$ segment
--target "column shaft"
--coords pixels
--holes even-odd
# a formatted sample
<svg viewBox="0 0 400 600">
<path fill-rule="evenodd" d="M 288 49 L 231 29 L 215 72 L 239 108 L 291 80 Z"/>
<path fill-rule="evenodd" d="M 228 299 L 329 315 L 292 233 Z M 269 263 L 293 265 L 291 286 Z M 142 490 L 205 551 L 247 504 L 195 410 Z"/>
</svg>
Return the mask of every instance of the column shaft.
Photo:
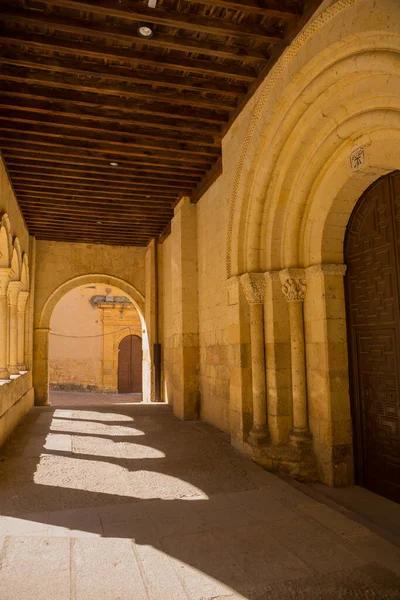
<svg viewBox="0 0 400 600">
<path fill-rule="evenodd" d="M 260 440 L 267 441 L 269 436 L 267 424 L 267 400 L 266 396 L 265 363 L 264 336 L 263 311 L 263 304 L 253 304 L 250 304 L 250 324 L 251 346 L 252 381 L 253 403 L 253 426 L 250 435 L 251 440 L 260 443 Z"/>
<path fill-rule="evenodd" d="M 17 364 L 18 332 L 18 326 L 17 305 L 15 300 L 9 296 L 9 362 L 8 369 L 11 374 L 18 374 L 19 370 Z"/>
<path fill-rule="evenodd" d="M 294 432 L 308 432 L 307 404 L 306 379 L 305 358 L 304 330 L 303 309 L 303 305 L 302 301 L 290 301 L 289 306 L 290 327 L 291 341 L 292 384 L 293 412 L 293 428 Z"/>
</svg>

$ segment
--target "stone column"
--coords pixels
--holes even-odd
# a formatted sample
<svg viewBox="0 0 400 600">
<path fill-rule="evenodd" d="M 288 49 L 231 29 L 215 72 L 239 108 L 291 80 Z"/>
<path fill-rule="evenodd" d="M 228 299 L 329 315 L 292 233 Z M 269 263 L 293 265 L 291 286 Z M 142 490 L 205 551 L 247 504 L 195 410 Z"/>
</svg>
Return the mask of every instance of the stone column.
<svg viewBox="0 0 400 600">
<path fill-rule="evenodd" d="M 18 297 L 22 284 L 20 281 L 11 281 L 8 286 L 8 292 L 7 296 L 9 315 L 9 361 L 8 370 L 11 375 L 19 374 L 19 370 L 17 365 L 18 361 Z"/>
<path fill-rule="evenodd" d="M 7 291 L 11 274 L 11 269 L 7 268 L 1 268 L 0 271 L 0 379 L 9 379 L 10 374 L 8 370 L 8 316 Z"/>
<path fill-rule="evenodd" d="M 25 358 L 25 320 L 26 308 L 29 292 L 25 291 L 21 291 L 18 296 L 17 312 L 18 314 L 17 321 L 18 319 L 18 325 L 17 329 L 18 333 L 17 361 L 17 368 L 21 371 L 25 371 L 27 370 Z"/>
<path fill-rule="evenodd" d="M 264 327 L 263 308 L 266 286 L 265 277 L 263 273 L 248 273 L 241 276 L 241 282 L 247 300 L 250 306 L 250 327 L 251 349 L 252 384 L 253 406 L 253 425 L 249 435 L 249 442 L 256 445 L 266 444 L 270 439 L 267 421 L 267 404 L 265 371 L 266 373 L 264 338 Z"/>
<path fill-rule="evenodd" d="M 290 337 L 291 353 L 292 398 L 293 406 L 293 429 L 290 435 L 291 442 L 295 444 L 309 442 L 311 438 L 308 422 L 306 367 L 304 328 L 303 303 L 306 291 L 305 275 L 303 269 L 296 269 L 290 268 L 280 272 L 283 294 L 289 305 Z"/>
<path fill-rule="evenodd" d="M 49 338 L 50 328 L 37 328 L 34 330 L 33 343 L 33 382 L 35 390 L 35 406 L 45 406 L 49 405 L 49 369 L 48 365 L 49 355 Z"/>
</svg>

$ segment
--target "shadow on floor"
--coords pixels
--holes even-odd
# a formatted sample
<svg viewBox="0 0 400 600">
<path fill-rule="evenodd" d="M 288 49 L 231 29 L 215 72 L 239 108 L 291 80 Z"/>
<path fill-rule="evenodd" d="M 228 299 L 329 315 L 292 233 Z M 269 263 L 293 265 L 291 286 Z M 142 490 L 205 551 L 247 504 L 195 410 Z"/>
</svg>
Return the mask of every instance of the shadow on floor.
<svg viewBox="0 0 400 600">
<path fill-rule="evenodd" d="M 31 572 L 33 556 L 37 553 L 39 562 L 46 561 L 48 543 L 63 564 L 72 564 L 73 588 L 86 585 L 79 577 L 85 563 L 93 586 L 80 597 L 103 600 L 151 598 L 205 600 L 213 598 L 263 600 L 298 599 L 399 598 L 400 580 L 400 556 L 392 546 L 363 527 L 316 501 L 234 451 L 224 435 L 205 423 L 177 421 L 167 405 L 133 404 L 89 407 L 45 407 L 32 410 L 0 452 L 0 537 L 5 539 L 2 579 L 8 586 L 19 585 L 12 574 L 16 568 Z M 126 571 L 138 573 L 133 596 L 131 587 L 114 596 Z M 110 570 L 114 559 L 124 572 Z M 19 594 L 4 599 L 32 597 Z M 109 569 L 105 582 L 103 572 Z"/>
</svg>

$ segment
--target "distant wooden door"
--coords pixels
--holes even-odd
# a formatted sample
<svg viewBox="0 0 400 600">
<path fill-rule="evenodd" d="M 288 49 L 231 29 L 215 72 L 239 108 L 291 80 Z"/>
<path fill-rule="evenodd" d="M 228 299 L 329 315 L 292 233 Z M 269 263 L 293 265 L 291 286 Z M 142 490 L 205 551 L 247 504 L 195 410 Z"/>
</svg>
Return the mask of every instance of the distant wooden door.
<svg viewBox="0 0 400 600">
<path fill-rule="evenodd" d="M 135 335 L 128 335 L 119 343 L 118 366 L 118 393 L 142 393 L 142 341 L 140 337 Z"/>
<path fill-rule="evenodd" d="M 395 172 L 378 180 L 363 194 L 355 208 L 348 225 L 345 243 L 345 261 L 347 265 L 346 284 L 346 294 L 352 410 L 354 427 L 357 482 L 400 503 L 400 172 Z"/>
</svg>

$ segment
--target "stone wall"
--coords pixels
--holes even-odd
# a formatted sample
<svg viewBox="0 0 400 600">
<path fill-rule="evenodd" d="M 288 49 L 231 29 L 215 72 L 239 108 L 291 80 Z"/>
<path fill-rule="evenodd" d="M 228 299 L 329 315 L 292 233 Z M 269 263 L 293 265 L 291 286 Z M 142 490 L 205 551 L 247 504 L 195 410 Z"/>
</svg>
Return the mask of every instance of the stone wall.
<svg viewBox="0 0 400 600">
<path fill-rule="evenodd" d="M 144 398 L 149 399 L 151 394 L 150 359 L 147 330 L 144 319 L 145 307 L 144 293 L 145 287 L 145 260 L 146 248 L 138 247 L 120 247 L 92 244 L 83 244 L 37 241 L 36 265 L 37 263 L 34 326 L 34 382 L 36 403 L 41 404 L 48 404 L 49 376 L 49 366 L 48 359 L 50 319 L 57 303 L 70 291 L 82 286 L 99 285 L 117 288 L 132 301 L 140 316 L 143 334 L 143 351 L 144 363 L 143 382 Z"/>
<path fill-rule="evenodd" d="M 5 441 L 24 414 L 33 406 L 34 398 L 31 369 L 32 361 L 32 323 L 34 287 L 34 262 L 35 242 L 30 237 L 14 194 L 4 163 L 0 156 L 0 347 L 0 445 Z"/>
<path fill-rule="evenodd" d="M 198 292 L 191 302 L 198 305 L 199 359 L 198 385 L 201 417 L 231 434 L 232 443 L 271 469 L 281 468 L 301 477 L 317 478 L 330 485 L 342 485 L 353 482 L 352 433 L 347 365 L 343 251 L 345 228 L 358 198 L 375 179 L 400 167 L 400 67 L 397 59 L 400 48 L 400 4 L 391 0 L 327 0 L 280 58 L 228 132 L 222 142 L 222 174 L 192 209 L 197 223 L 197 282 L 187 279 L 186 283 Z M 174 337 L 181 308 L 177 305 L 185 275 L 179 265 L 188 248 L 186 239 L 180 239 L 173 221 L 170 237 L 163 244 L 163 280 L 164 379 L 174 393 L 182 359 L 176 354 Z M 264 295 L 244 291 L 245 274 L 256 274 Z M 351 158 L 356 153 L 363 158 L 357 163 Z M 177 272 L 181 278 L 178 284 L 173 280 Z M 266 425 L 267 433 L 257 436 Z"/>
</svg>

